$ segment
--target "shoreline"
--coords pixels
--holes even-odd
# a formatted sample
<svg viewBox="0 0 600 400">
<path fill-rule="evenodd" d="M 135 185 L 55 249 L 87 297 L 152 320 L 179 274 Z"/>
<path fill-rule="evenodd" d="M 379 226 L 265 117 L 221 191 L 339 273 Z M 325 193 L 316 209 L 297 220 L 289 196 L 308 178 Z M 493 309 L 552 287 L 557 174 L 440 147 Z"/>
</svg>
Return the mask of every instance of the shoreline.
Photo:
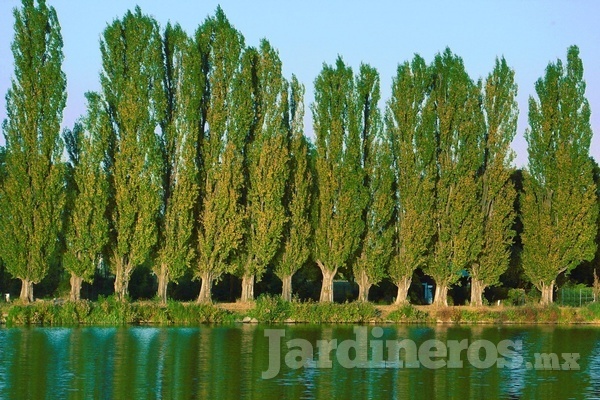
<svg viewBox="0 0 600 400">
<path fill-rule="evenodd" d="M 381 305 L 365 302 L 342 303 L 286 302 L 277 297 L 266 296 L 249 303 L 218 303 L 198 304 L 194 302 L 184 302 L 170 301 L 164 305 L 154 301 L 120 302 L 111 297 L 94 301 L 82 300 L 78 302 L 43 300 L 28 304 L 0 304 L 0 324 L 6 327 L 27 326 L 118 326 L 133 325 L 188 326 L 207 324 L 247 323 L 278 324 L 387 324 L 497 325 L 600 325 L 600 302 L 580 307 L 571 307 L 554 305 L 542 306 L 535 304 L 516 306 L 458 306 L 438 307 L 431 305 Z"/>
</svg>

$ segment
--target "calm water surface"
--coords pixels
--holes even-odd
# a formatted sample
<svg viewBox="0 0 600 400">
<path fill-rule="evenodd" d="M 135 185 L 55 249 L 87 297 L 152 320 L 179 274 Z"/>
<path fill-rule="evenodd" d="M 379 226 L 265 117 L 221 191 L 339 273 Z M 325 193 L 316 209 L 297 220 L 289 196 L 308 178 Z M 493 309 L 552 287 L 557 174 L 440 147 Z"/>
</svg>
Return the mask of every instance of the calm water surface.
<svg viewBox="0 0 600 400">
<path fill-rule="evenodd" d="M 463 368 L 417 369 L 356 368 L 348 369 L 341 366 L 332 351 L 333 368 L 308 368 L 290 369 L 283 361 L 288 353 L 287 339 L 307 339 L 315 349 L 315 360 L 318 356 L 317 340 L 344 340 L 356 338 L 351 325 L 308 325 L 284 326 L 250 325 L 188 327 L 137 327 L 117 328 L 95 327 L 60 328 L 0 328 L 0 399 L 34 399 L 38 398 L 75 399 L 101 398 L 110 399 L 225 399 L 254 398 L 264 400 L 289 398 L 308 399 L 414 398 L 435 399 L 519 399 L 600 399 L 600 328 L 540 326 L 523 327 L 475 326 L 471 327 L 441 326 L 383 326 L 383 340 L 410 339 L 419 345 L 429 339 L 447 341 L 468 339 L 469 343 L 482 338 L 496 344 L 503 340 L 522 340 L 523 366 L 512 369 L 486 368 L 478 369 L 468 363 L 464 352 L 461 359 L 465 361 Z M 534 361 L 534 353 L 580 353 L 579 370 L 544 370 L 528 369 L 526 363 Z M 269 368 L 269 341 L 264 329 L 286 329 L 279 350 L 282 361 L 281 371 L 274 379 L 262 380 L 261 373 Z M 373 328 L 368 326 L 369 340 Z"/>
</svg>

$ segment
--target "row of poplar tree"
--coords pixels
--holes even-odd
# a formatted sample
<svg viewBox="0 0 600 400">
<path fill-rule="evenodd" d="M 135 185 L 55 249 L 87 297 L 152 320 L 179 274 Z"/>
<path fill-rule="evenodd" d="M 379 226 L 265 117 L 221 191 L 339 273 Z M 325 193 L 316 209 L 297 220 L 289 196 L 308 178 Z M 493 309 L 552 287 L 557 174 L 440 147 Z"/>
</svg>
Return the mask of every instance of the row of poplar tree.
<svg viewBox="0 0 600 400">
<path fill-rule="evenodd" d="M 367 300 L 370 287 L 387 278 L 398 287 L 397 302 L 405 302 L 413 274 L 418 267 L 436 281 L 435 304 L 447 304 L 447 290 L 467 271 L 471 279 L 471 305 L 481 305 L 484 288 L 497 284 L 508 266 L 514 231 L 516 189 L 511 179 L 513 155 L 509 145 L 515 136 L 518 112 L 514 71 L 500 58 L 486 80 L 473 81 L 466 72 L 462 59 L 447 49 L 428 64 L 419 56 L 399 65 L 385 109 L 380 109 L 380 78 L 375 68 L 362 63 L 356 74 L 340 57 L 333 65 L 324 65 L 314 84 L 314 102 L 311 106 L 315 136 L 314 144 L 304 136 L 304 88 L 295 77 L 285 80 L 277 51 L 265 40 L 250 48 L 219 7 L 190 37 L 180 26 L 168 24 L 164 29 L 138 8 L 109 24 L 101 37 L 102 66 L 99 91 L 87 93 L 87 112 L 73 128 L 59 132 L 67 92 L 58 15 L 41 0 L 23 0 L 23 8 L 15 10 L 14 77 L 7 95 L 7 119 L 2 127 L 6 139 L 0 196 L 0 255 L 10 273 L 22 281 L 21 299 L 33 300 L 33 284 L 40 282 L 57 259 L 71 275 L 71 299 L 79 299 L 82 282 L 91 280 L 100 262 L 108 263 L 115 278 L 114 293 L 125 300 L 134 268 L 150 264 L 158 280 L 158 297 L 166 302 L 168 282 L 176 281 L 191 269 L 201 283 L 198 301 L 211 301 L 211 285 L 227 272 L 242 278 L 242 302 L 254 299 L 254 285 L 270 267 L 283 284 L 283 299 L 292 299 L 292 276 L 307 263 L 315 263 L 322 273 L 321 301 L 333 301 L 333 279 L 341 270 L 359 285 L 359 300 Z M 537 97 L 529 101 L 529 164 L 519 199 L 523 229 L 522 268 L 529 279 L 542 293 L 542 303 L 551 302 L 556 276 L 594 257 L 598 208 L 589 150 L 592 134 L 581 61 L 576 47 L 569 48 L 566 62 L 549 63 L 544 77 L 536 83 Z"/>
</svg>

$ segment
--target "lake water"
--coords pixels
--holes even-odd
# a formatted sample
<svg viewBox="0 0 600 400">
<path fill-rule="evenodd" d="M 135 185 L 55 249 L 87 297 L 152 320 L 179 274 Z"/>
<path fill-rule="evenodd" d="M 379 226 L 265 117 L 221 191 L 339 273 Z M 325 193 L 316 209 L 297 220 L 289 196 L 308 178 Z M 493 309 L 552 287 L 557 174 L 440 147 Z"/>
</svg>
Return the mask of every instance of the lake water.
<svg viewBox="0 0 600 400">
<path fill-rule="evenodd" d="M 600 327 L 518 326 L 412 326 L 292 325 L 284 326 L 239 324 L 195 327 L 144 327 L 0 328 L 0 399 L 32 399 L 41 398 L 74 399 L 102 398 L 109 399 L 228 399 L 255 398 L 263 400 L 291 398 L 306 399 L 452 398 L 463 399 L 525 398 L 534 399 L 585 399 L 600 398 Z M 387 343 L 395 343 L 405 338 L 418 347 L 418 364 L 401 366 L 387 351 Z M 552 358 L 536 360 L 536 353 L 556 353 L 558 364 L 551 364 Z M 472 347 L 449 355 L 459 342 Z M 496 355 L 507 362 L 506 368 L 497 368 Z M 277 371 L 273 378 L 263 380 L 263 373 Z M 410 361 L 408 352 L 402 351 L 400 360 Z M 369 363 L 358 363 L 365 354 Z M 463 366 L 456 364 L 457 354 Z M 433 342 L 438 347 L 426 347 Z"/>
</svg>

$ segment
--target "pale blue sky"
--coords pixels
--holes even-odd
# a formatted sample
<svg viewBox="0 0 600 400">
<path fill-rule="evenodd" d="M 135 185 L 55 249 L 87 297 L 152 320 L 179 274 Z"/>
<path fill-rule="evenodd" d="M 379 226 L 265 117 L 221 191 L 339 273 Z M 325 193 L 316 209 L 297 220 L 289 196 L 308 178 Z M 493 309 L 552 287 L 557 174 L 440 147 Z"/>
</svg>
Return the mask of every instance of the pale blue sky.
<svg viewBox="0 0 600 400">
<path fill-rule="evenodd" d="M 428 62 L 447 46 L 462 58 L 473 79 L 485 76 L 492 70 L 496 56 L 505 56 L 510 66 L 515 69 L 519 92 L 518 100 L 520 105 L 519 128 L 513 147 L 517 153 L 517 166 L 526 165 L 527 153 L 523 134 L 527 124 L 527 99 L 532 94 L 535 81 L 542 76 L 549 61 L 565 58 L 568 45 L 577 44 L 584 63 L 587 94 L 592 110 L 592 126 L 595 132 L 591 152 L 596 160 L 600 160 L 600 22 L 600 0 L 563 0 L 397 1 L 246 1 L 164 0 L 138 1 L 112 0 L 97 1 L 47 0 L 57 11 L 63 33 L 65 60 L 63 67 L 68 79 L 68 98 L 63 125 L 70 126 L 85 110 L 84 92 L 97 89 L 100 65 L 99 38 L 106 25 L 139 4 L 143 11 L 154 16 L 163 27 L 168 21 L 177 22 L 190 34 L 220 3 L 230 21 L 245 35 L 247 45 L 255 45 L 265 36 L 279 51 L 286 75 L 296 74 L 307 90 L 305 130 L 310 137 L 312 129 L 308 104 L 313 100 L 313 82 L 324 62 L 332 63 L 338 54 L 356 70 L 362 61 L 377 68 L 381 74 L 383 102 L 389 97 L 391 82 L 398 64 L 412 58 L 415 52 L 421 54 Z M 0 121 L 6 117 L 5 95 L 13 72 L 10 44 L 13 36 L 13 19 L 11 10 L 21 4 L 18 0 L 0 0 Z"/>
</svg>

